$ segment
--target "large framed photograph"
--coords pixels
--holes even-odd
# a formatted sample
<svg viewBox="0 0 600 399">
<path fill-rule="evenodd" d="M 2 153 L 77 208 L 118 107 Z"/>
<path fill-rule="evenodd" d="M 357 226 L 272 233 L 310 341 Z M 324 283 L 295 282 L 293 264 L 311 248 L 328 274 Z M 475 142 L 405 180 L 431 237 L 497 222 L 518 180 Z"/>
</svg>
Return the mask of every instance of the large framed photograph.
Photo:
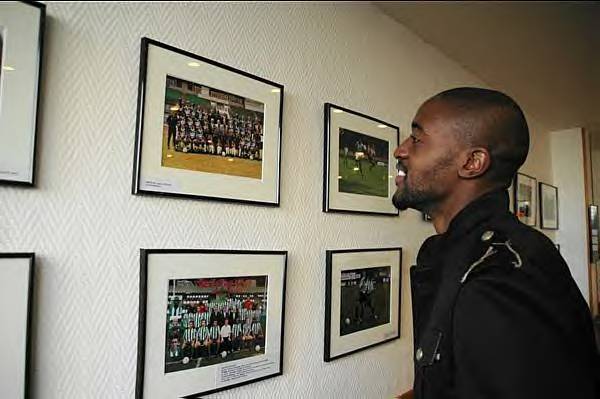
<svg viewBox="0 0 600 399">
<path fill-rule="evenodd" d="M 325 119 L 324 178 L 323 212 L 349 212 L 398 216 L 399 212 L 393 205 L 392 200 L 395 189 L 394 179 L 397 174 L 393 153 L 399 142 L 399 128 L 389 123 L 327 102 L 324 109 Z"/>
<path fill-rule="evenodd" d="M 137 127 L 133 179 L 133 193 L 177 196 L 252 203 L 274 206 L 279 206 L 279 197 L 282 111 L 283 107 L 283 86 L 228 66 L 144 37 L 141 44 L 141 61 Z"/>
<path fill-rule="evenodd" d="M 5 324 L 0 342 L 0 398 L 22 399 L 29 397 L 29 384 L 30 332 L 34 267 L 34 253 L 0 253 L 0 318 Z"/>
<path fill-rule="evenodd" d="M 531 226 L 536 226 L 537 200 L 537 189 L 536 191 L 537 182 L 535 178 L 521 173 L 517 173 L 515 178 L 514 189 L 514 201 L 513 203 L 515 208 L 514 212 L 520 221 Z"/>
<path fill-rule="evenodd" d="M 400 338 L 401 259 L 402 248 L 383 248 L 379 249 L 327 250 L 325 329 L 324 360 L 327 362 L 396 339 Z"/>
<path fill-rule="evenodd" d="M 539 184 L 540 220 L 540 227 L 543 229 L 557 230 L 559 225 L 558 214 L 558 191 L 557 187 L 541 182 Z"/>
<path fill-rule="evenodd" d="M 45 5 L 41 3 L 8 1 L 0 3 L 0 183 L 15 184 L 33 186 L 35 182 L 35 152 L 38 121 L 39 95 L 45 14 Z"/>
<path fill-rule="evenodd" d="M 141 250 L 140 297 L 140 310 L 136 398 L 188 397 L 213 393 L 282 374 L 285 287 L 287 252 L 277 251 L 163 250 L 162 249 Z"/>
</svg>

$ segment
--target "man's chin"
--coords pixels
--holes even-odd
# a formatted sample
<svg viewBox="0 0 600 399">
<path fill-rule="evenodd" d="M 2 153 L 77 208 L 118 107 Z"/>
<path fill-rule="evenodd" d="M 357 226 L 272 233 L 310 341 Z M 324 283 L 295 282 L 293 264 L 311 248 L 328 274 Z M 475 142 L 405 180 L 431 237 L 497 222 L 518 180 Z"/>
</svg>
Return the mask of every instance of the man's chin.
<svg viewBox="0 0 600 399">
<path fill-rule="evenodd" d="M 395 193 L 392 198 L 392 203 L 398 210 L 403 211 L 409 209 L 413 209 L 421 211 L 421 207 L 422 203 L 416 200 L 406 193 L 398 189 Z"/>
<path fill-rule="evenodd" d="M 395 191 L 397 192 L 393 195 L 392 202 L 393 204 L 398 210 L 403 211 L 408 209 L 412 206 L 411 205 L 403 195 L 399 191 Z"/>
</svg>

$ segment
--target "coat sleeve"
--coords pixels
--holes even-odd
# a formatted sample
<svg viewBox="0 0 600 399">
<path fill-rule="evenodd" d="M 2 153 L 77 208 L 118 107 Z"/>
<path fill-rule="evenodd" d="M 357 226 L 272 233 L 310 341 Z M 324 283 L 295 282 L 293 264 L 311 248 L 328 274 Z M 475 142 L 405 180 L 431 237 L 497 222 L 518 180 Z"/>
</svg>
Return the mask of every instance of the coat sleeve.
<svg viewBox="0 0 600 399">
<path fill-rule="evenodd" d="M 457 297 L 453 317 L 453 338 L 456 397 L 471 399 L 479 398 L 492 399 L 521 399 L 541 398 L 548 399 L 572 397 L 591 399 L 595 397 L 590 365 L 583 352 L 590 349 L 579 342 L 588 338 L 578 336 L 577 326 L 573 324 L 569 330 L 556 315 L 566 309 L 560 307 L 561 298 L 546 298 L 530 287 L 525 279 L 521 281 L 495 276 L 483 276 L 474 278 L 466 283 Z"/>
</svg>

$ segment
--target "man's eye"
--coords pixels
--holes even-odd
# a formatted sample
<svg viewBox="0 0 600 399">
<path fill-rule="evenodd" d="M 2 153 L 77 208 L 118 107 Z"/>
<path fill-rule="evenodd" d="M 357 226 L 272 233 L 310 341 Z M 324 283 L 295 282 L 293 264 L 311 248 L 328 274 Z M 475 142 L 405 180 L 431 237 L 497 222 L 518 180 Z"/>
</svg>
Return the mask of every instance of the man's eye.
<svg viewBox="0 0 600 399">
<path fill-rule="evenodd" d="M 412 140 L 413 145 L 414 144 L 416 144 L 421 142 L 422 141 L 415 136 L 413 135 L 410 136 Z"/>
</svg>

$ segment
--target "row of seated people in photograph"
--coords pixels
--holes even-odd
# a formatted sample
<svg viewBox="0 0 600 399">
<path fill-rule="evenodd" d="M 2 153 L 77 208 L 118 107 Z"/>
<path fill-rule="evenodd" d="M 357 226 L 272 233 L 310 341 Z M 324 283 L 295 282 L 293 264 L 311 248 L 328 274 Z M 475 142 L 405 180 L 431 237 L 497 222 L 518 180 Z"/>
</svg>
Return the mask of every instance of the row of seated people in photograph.
<svg viewBox="0 0 600 399">
<path fill-rule="evenodd" d="M 236 320 L 259 319 L 263 316 L 265 311 L 263 301 L 259 299 L 247 298 L 243 300 L 234 298 L 229 298 L 225 300 L 188 300 L 181 303 L 178 301 L 173 301 L 167 309 L 167 316 L 171 319 L 176 316 L 181 318 L 181 326 L 187 326 L 190 320 L 194 321 L 195 325 L 199 326 L 202 319 L 206 320 L 210 326 L 216 320 L 221 326 L 226 318 L 231 325 Z"/>
<path fill-rule="evenodd" d="M 235 113 L 230 117 L 228 113 L 219 113 L 214 107 L 209 111 L 197 104 L 191 104 L 187 101 L 183 102 L 180 98 L 180 106 L 178 110 L 172 112 L 167 118 L 168 134 L 166 147 L 171 148 L 171 143 L 176 151 L 229 156 L 252 159 L 262 159 L 262 119 L 255 114 L 253 118 Z"/>
<path fill-rule="evenodd" d="M 206 320 L 202 319 L 197 329 L 193 320 L 189 320 L 187 327 L 182 331 L 172 328 L 169 333 L 169 346 L 166 353 L 168 362 L 178 361 L 186 357 L 190 359 L 209 358 L 218 356 L 223 352 L 227 353 L 259 350 L 264 347 L 264 334 L 261 322 L 257 319 L 248 318 L 243 324 L 238 318 L 230 325 L 229 320 L 225 318 L 221 326 L 216 319 L 209 327 Z"/>
</svg>

